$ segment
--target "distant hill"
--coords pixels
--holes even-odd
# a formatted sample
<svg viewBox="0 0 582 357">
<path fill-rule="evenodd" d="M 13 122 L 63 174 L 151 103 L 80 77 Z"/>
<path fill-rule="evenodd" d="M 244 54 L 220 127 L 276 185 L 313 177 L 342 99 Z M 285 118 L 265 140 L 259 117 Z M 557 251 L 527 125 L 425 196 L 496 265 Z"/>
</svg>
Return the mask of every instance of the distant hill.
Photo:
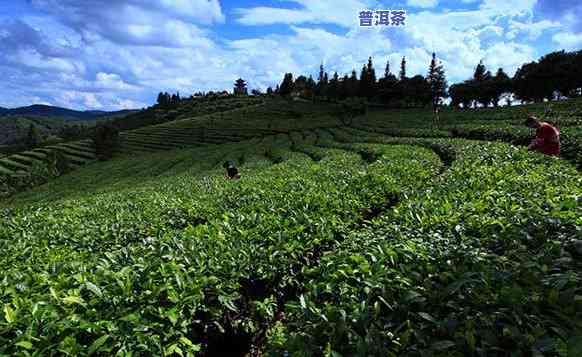
<svg viewBox="0 0 582 357">
<path fill-rule="evenodd" d="M 45 105 L 33 105 L 29 106 L 11 109 L 0 108 L 0 116 L 30 116 L 35 117 L 58 118 L 70 120 L 90 120 L 108 117 L 126 115 L 138 111 L 136 110 L 126 110 L 110 112 L 102 111 L 79 111 L 63 108 Z"/>
</svg>

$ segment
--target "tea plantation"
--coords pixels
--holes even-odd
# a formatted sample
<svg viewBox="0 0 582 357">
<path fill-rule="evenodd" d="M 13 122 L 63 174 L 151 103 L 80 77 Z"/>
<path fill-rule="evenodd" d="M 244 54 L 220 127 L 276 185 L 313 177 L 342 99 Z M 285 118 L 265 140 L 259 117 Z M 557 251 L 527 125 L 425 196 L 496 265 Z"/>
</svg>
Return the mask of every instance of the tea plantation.
<svg viewBox="0 0 582 357">
<path fill-rule="evenodd" d="M 269 99 L 263 103 L 218 114 L 203 115 L 123 132 L 121 152 L 111 161 L 95 162 L 46 184 L 0 202 L 0 355 L 143 356 L 153 355 L 206 356 L 582 356 L 582 177 L 578 171 L 581 136 L 579 101 L 560 103 L 565 153 L 561 159 L 528 152 L 521 144 L 532 134 L 519 128 L 521 108 L 442 113 L 438 126 L 431 124 L 431 112 L 415 110 L 372 110 L 345 126 L 333 104 L 290 102 Z M 222 163 L 226 160 L 237 161 L 243 177 L 239 180 L 225 180 Z M 543 107 L 529 106 L 527 110 L 542 115 Z M 491 132 L 508 134 L 490 138 Z"/>
</svg>

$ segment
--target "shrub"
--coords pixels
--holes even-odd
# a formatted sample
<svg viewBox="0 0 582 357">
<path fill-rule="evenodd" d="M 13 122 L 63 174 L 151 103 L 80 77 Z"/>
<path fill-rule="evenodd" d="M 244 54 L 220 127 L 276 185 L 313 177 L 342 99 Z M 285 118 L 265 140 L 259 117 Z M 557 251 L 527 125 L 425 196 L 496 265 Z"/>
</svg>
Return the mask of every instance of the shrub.
<svg viewBox="0 0 582 357">
<path fill-rule="evenodd" d="M 114 126 L 109 124 L 105 124 L 97 127 L 93 140 L 95 145 L 96 151 L 97 156 L 99 160 L 104 161 L 112 158 L 114 153 L 117 148 L 119 144 L 119 130 Z"/>
<path fill-rule="evenodd" d="M 70 162 L 62 152 L 57 150 L 52 150 L 47 156 L 47 160 L 46 160 L 48 167 L 49 171 L 55 176 L 60 176 L 67 173 L 71 171 Z"/>
<path fill-rule="evenodd" d="M 30 167 L 28 172 L 21 172 L 11 175 L 0 175 L 0 198 L 6 198 L 11 196 L 16 193 L 24 191 L 47 182 L 51 179 L 59 175 L 58 173 L 55 158 L 55 161 L 50 161 L 46 163 L 39 161 L 34 161 Z"/>
</svg>

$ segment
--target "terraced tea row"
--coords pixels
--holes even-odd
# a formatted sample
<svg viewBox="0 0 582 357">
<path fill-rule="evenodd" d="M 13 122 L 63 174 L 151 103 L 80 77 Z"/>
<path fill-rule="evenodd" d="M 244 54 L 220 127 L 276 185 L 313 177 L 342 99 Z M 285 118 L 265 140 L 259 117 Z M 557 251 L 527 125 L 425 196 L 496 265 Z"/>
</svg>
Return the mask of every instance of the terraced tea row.
<svg viewBox="0 0 582 357">
<path fill-rule="evenodd" d="M 317 106 L 300 103 L 290 103 L 279 100 L 273 100 L 268 102 L 204 116 L 182 119 L 162 124 L 147 127 L 122 133 L 122 143 L 121 152 L 128 154 L 168 150 L 247 140 L 251 138 L 303 130 L 310 127 L 338 126 L 338 122 L 331 114 L 334 109 L 334 105 L 324 104 Z"/>
<path fill-rule="evenodd" d="M 173 106 L 171 108 L 155 106 L 125 117 L 116 118 L 110 122 L 120 130 L 126 131 L 187 118 L 198 117 L 211 114 L 223 112 L 239 108 L 242 108 L 263 103 L 262 98 L 242 97 L 219 97 L 215 98 L 201 98 L 182 100 L 177 107 Z"/>
<path fill-rule="evenodd" d="M 30 171 L 36 163 L 46 163 L 50 154 L 55 151 L 59 152 L 66 160 L 70 168 L 76 168 L 96 160 L 96 154 L 91 140 L 86 140 L 73 143 L 60 144 L 39 148 L 0 158 L 0 174 L 11 175 L 24 174 Z"/>
<path fill-rule="evenodd" d="M 167 123 L 147 127 L 121 133 L 121 144 L 120 151 L 125 154 L 132 153 L 138 153 L 169 150 L 192 147 L 197 147 L 212 144 L 218 144 L 226 142 L 235 142 L 251 138 L 263 134 L 262 130 L 236 129 L 238 128 L 223 129 L 209 128 L 204 125 L 209 121 L 213 121 L 216 118 L 217 114 L 178 120 Z M 243 109 L 238 108 L 219 114 L 219 116 L 230 115 Z M 261 104 L 253 106 L 254 107 L 262 106 Z M 251 108 L 246 108 L 243 110 L 248 110 Z"/>
<path fill-rule="evenodd" d="M 535 114 L 542 120 L 553 123 L 560 130 L 561 144 L 561 156 L 576 165 L 578 169 L 582 169 L 582 120 L 580 114 L 581 99 L 574 99 L 550 104 L 534 104 L 530 105 L 499 108 L 485 108 L 474 110 L 442 109 L 438 123 L 433 121 L 433 114 L 429 111 L 421 109 L 414 109 L 383 111 L 372 111 L 367 115 L 354 121 L 353 126 L 368 131 L 374 131 L 387 135 L 399 137 L 454 138 L 459 138 L 488 141 L 501 141 L 523 146 L 527 146 L 535 136 L 535 131 L 524 126 L 524 122 L 527 113 Z"/>
</svg>

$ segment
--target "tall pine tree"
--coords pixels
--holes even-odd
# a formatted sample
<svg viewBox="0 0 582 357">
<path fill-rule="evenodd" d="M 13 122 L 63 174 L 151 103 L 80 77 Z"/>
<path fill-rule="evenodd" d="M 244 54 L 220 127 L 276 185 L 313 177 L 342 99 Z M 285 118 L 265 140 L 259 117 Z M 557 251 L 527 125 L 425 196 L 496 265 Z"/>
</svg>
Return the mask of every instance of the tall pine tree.
<svg viewBox="0 0 582 357">
<path fill-rule="evenodd" d="M 359 87 L 359 82 L 357 76 L 356 70 L 352 70 L 351 76 L 349 78 L 346 85 L 346 96 L 349 97 L 355 97 L 358 95 Z"/>
<path fill-rule="evenodd" d="M 35 148 L 40 144 L 41 140 L 40 134 L 37 127 L 32 123 L 31 123 L 27 134 L 26 143 L 29 148 Z"/>
<path fill-rule="evenodd" d="M 294 88 L 294 84 L 293 77 L 292 73 L 286 73 L 284 77 L 284 79 L 280 86 L 278 91 L 279 95 L 283 96 L 284 97 L 289 96 L 292 92 Z"/>
<path fill-rule="evenodd" d="M 366 96 L 369 100 L 370 99 L 374 97 L 376 93 L 376 75 L 375 70 L 373 66 L 372 57 L 369 57 L 368 63 L 367 66 L 367 81 L 368 79 L 367 87 Z"/>
<path fill-rule="evenodd" d="M 328 79 L 327 73 L 326 73 L 324 69 L 323 62 L 320 66 L 320 70 L 319 72 L 316 93 L 319 96 L 325 96 L 327 91 Z"/>
<path fill-rule="evenodd" d="M 349 82 L 350 80 L 348 75 L 346 74 L 341 80 L 340 84 L 339 97 L 341 100 L 346 99 L 349 95 Z"/>
<path fill-rule="evenodd" d="M 367 97 L 368 88 L 369 84 L 368 71 L 366 65 L 363 65 L 362 69 L 361 70 L 359 84 L 358 96 L 361 97 Z"/>
<path fill-rule="evenodd" d="M 443 68 L 442 64 L 437 61 L 435 52 L 433 53 L 431 62 L 429 67 L 429 71 L 427 76 L 427 80 L 430 86 L 431 95 L 433 107 L 435 107 L 439 105 L 442 98 L 447 95 L 447 87 L 448 85 L 446 80 L 444 68 Z"/>
<path fill-rule="evenodd" d="M 401 62 L 401 66 L 399 75 L 399 79 L 400 81 L 404 81 L 406 78 L 407 73 L 406 72 L 406 61 L 405 57 L 403 57 Z"/>
<path fill-rule="evenodd" d="M 506 74 L 502 68 L 499 68 L 496 74 L 493 78 L 492 83 L 492 90 L 493 104 L 496 108 L 498 106 L 502 95 L 511 91 L 512 83 L 511 85 L 511 80 L 507 74 Z"/>
<path fill-rule="evenodd" d="M 312 76 L 310 75 L 307 82 L 307 87 L 308 95 L 311 99 L 315 100 L 315 93 L 317 85 Z"/>
<path fill-rule="evenodd" d="M 340 89 L 339 76 L 337 72 L 335 72 L 332 78 L 329 82 L 329 85 L 328 96 L 333 99 L 337 99 L 339 96 Z"/>
</svg>

